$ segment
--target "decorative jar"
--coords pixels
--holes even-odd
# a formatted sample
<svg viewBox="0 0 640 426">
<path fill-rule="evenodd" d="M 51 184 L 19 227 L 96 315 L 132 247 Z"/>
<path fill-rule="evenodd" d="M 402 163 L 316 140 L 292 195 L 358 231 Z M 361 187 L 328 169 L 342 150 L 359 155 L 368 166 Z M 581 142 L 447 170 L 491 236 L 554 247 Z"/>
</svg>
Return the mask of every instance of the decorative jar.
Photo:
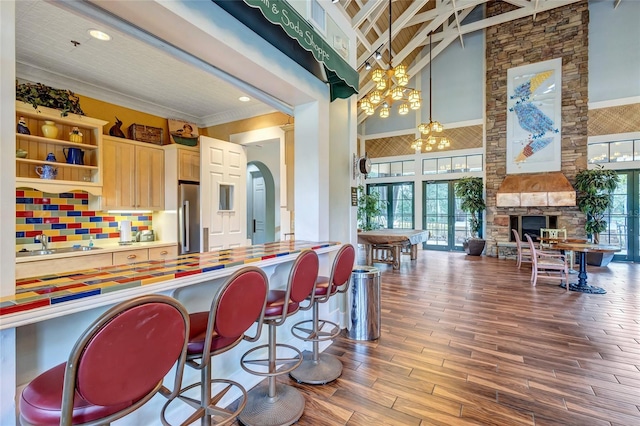
<svg viewBox="0 0 640 426">
<path fill-rule="evenodd" d="M 56 126 L 55 122 L 51 121 L 45 121 L 45 124 L 41 126 L 42 132 L 45 138 L 57 139 L 59 129 Z"/>
</svg>

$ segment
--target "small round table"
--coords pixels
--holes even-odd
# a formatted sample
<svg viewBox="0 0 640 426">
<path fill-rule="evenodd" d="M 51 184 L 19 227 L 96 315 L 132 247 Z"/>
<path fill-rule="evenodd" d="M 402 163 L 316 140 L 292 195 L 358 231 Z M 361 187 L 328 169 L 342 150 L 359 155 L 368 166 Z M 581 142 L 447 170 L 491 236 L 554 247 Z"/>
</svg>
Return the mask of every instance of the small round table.
<svg viewBox="0 0 640 426">
<path fill-rule="evenodd" d="M 557 242 L 552 246 L 556 249 L 560 250 L 573 251 L 578 253 L 579 266 L 578 279 L 578 283 L 573 283 L 569 284 L 572 291 L 576 291 L 595 294 L 605 294 L 606 290 L 602 288 L 588 285 L 587 280 L 586 258 L 588 252 L 605 253 L 613 253 L 621 251 L 621 247 L 601 244 L 564 242 Z"/>
</svg>

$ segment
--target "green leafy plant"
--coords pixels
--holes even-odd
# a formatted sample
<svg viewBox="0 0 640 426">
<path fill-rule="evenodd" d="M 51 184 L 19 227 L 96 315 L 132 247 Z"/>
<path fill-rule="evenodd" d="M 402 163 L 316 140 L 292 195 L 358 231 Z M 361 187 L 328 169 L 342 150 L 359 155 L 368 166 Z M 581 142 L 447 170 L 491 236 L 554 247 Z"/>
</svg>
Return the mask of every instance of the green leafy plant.
<svg viewBox="0 0 640 426">
<path fill-rule="evenodd" d="M 386 202 L 381 201 L 380 198 L 379 193 L 375 192 L 367 194 L 364 185 L 358 185 L 358 206 L 357 213 L 358 227 L 360 230 L 367 231 L 380 228 L 382 226 L 376 218 L 383 214 Z"/>
<path fill-rule="evenodd" d="M 605 214 L 612 204 L 612 193 L 616 188 L 619 182 L 619 176 L 614 170 L 605 170 L 601 165 L 596 168 L 589 170 L 581 170 L 576 176 L 576 180 L 575 187 L 578 192 L 577 197 L 577 204 L 579 209 L 588 216 L 585 225 L 585 231 L 593 236 L 594 243 L 599 243 L 599 234 L 607 229 L 607 223 L 605 219 Z"/>
<path fill-rule="evenodd" d="M 23 102 L 30 104 L 36 109 L 41 106 L 60 110 L 63 117 L 71 113 L 80 115 L 84 115 L 79 103 L 79 99 L 74 93 L 69 90 L 56 89 L 40 83 L 26 83 L 20 84 L 16 83 L 16 99 Z"/>
<path fill-rule="evenodd" d="M 481 227 L 481 216 L 486 207 L 485 201 L 483 195 L 483 182 L 481 177 L 465 177 L 455 182 L 455 195 L 461 199 L 461 209 L 470 215 L 469 222 L 471 234 L 471 238 L 476 238 Z"/>
</svg>

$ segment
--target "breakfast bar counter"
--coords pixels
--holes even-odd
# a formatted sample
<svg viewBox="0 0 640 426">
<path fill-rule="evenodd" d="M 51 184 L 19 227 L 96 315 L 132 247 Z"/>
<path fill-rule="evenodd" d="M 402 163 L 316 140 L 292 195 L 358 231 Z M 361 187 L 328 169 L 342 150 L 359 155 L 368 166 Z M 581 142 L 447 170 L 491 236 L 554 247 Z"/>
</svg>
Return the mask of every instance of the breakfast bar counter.
<svg viewBox="0 0 640 426">
<path fill-rule="evenodd" d="M 151 260 L 58 274 L 44 275 L 16 280 L 16 295 L 0 297 L 0 322 L 2 386 L 0 390 L 3 397 L 16 399 L 24 386 L 42 372 L 66 360 L 77 338 L 96 318 L 113 305 L 142 295 L 159 293 L 175 297 L 191 312 L 208 310 L 217 288 L 234 272 L 246 265 L 258 266 L 268 275 L 270 288 L 280 288 L 285 283 L 294 260 L 303 250 L 315 250 L 319 256 L 321 274 L 328 274 L 335 256 L 342 244 L 335 242 L 284 241 L 174 257 L 163 260 Z M 257 384 L 261 378 L 244 372 L 236 360 L 251 344 L 243 341 L 239 346 L 217 357 L 216 375 L 238 381 L 248 389 Z M 119 421 L 120 425 L 161 424 L 159 414 L 165 399 L 157 396 L 133 414 Z M 341 324 L 346 310 L 337 299 L 333 304 L 326 303 L 329 317 Z M 294 338 L 288 331 L 283 331 L 282 340 L 303 350 L 310 350 L 310 345 Z M 184 384 L 199 381 L 199 373 L 185 372 Z M 299 311 L 291 321 L 307 319 L 311 311 Z M 11 414 L 4 412 L 1 418 L 13 424 Z M 179 419 L 185 416 L 180 411 L 168 415 Z M 267 333 L 263 332 L 259 343 L 266 342 Z M 229 394 L 230 402 L 240 395 Z"/>
</svg>

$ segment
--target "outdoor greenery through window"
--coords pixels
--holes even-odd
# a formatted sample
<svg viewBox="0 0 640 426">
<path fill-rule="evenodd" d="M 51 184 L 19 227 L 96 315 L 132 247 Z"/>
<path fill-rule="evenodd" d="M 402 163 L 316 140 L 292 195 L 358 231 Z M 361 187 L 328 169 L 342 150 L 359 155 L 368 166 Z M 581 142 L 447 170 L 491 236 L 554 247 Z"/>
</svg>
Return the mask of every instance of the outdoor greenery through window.
<svg viewBox="0 0 640 426">
<path fill-rule="evenodd" d="M 374 163 L 368 176 L 370 178 L 390 177 L 399 176 L 411 176 L 415 175 L 415 160 L 407 160 L 405 161 L 398 161 L 390 162 Z"/>
<path fill-rule="evenodd" d="M 597 143 L 588 145 L 588 158 L 589 163 L 608 163 L 617 162 L 640 161 L 640 139 L 636 140 L 632 140 L 609 142 Z"/>
<path fill-rule="evenodd" d="M 367 186 L 368 193 L 378 192 L 381 204 L 384 208 L 384 213 L 377 219 L 382 228 L 395 229 L 414 229 L 414 184 L 411 182 L 403 183 L 371 184 Z"/>
<path fill-rule="evenodd" d="M 473 155 L 468 155 L 448 157 L 444 157 L 424 159 L 422 165 L 422 174 L 425 175 L 432 174 L 455 173 L 482 171 L 483 169 L 483 158 L 482 154 L 477 154 Z"/>
</svg>

